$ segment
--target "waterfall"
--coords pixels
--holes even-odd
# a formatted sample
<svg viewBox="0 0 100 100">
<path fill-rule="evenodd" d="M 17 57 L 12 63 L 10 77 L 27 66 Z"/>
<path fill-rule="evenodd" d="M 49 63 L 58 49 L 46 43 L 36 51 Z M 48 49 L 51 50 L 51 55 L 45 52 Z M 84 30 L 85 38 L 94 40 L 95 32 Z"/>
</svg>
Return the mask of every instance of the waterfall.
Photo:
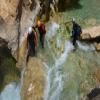
<svg viewBox="0 0 100 100">
<path fill-rule="evenodd" d="M 65 44 L 65 49 L 63 53 L 61 54 L 59 58 L 54 58 L 56 59 L 54 65 L 51 67 L 46 64 L 44 65 L 47 67 L 48 71 L 46 78 L 47 78 L 47 87 L 46 85 L 45 91 L 44 100 L 59 100 L 59 97 L 61 92 L 63 88 L 63 81 L 65 77 L 66 79 L 66 73 L 65 75 L 60 73 L 62 72 L 60 70 L 62 66 L 66 60 L 68 56 L 68 54 L 69 54 L 72 49 L 73 51 L 73 47 L 72 44 L 68 41 L 66 41 Z"/>
<path fill-rule="evenodd" d="M 19 81 L 19 83 L 15 82 L 13 82 L 6 86 L 2 92 L 1 92 L 0 96 L 0 100 L 17 100 L 21 100 L 21 95 L 20 95 L 22 84 L 23 86 L 23 78 L 25 77 L 23 77 L 26 67 L 24 67 L 21 73 L 20 83 Z M 12 98 L 13 98 L 14 99 L 12 99 Z"/>
<path fill-rule="evenodd" d="M 72 49 L 73 51 L 73 46 L 71 42 L 67 41 L 66 40 L 65 45 L 64 52 L 59 56 L 61 57 L 56 58 L 56 57 L 54 58 L 55 62 L 52 66 L 50 66 L 45 63 L 45 65 L 47 69 L 47 73 L 46 77 L 47 79 L 47 83 L 45 89 L 44 96 L 44 100 L 59 100 L 59 95 L 60 97 L 61 92 L 63 89 L 64 78 L 68 79 L 67 78 L 67 74 L 62 74 L 60 70 L 62 67 L 62 66 L 66 60 L 68 56 L 68 54 L 69 54 Z M 53 24 L 52 22 L 52 26 L 49 28 L 48 35 L 48 39 L 52 38 L 52 35 L 53 37 L 56 33 L 56 32 L 59 27 L 59 25 L 54 22 Z M 50 44 L 48 42 L 48 44 L 50 48 Z M 61 40 L 57 40 L 58 42 Z"/>
<path fill-rule="evenodd" d="M 12 84 L 7 85 L 1 93 L 0 96 L 0 100 L 21 100 L 20 95 L 20 84 L 18 82 L 18 84 L 15 82 L 10 83 Z"/>
</svg>

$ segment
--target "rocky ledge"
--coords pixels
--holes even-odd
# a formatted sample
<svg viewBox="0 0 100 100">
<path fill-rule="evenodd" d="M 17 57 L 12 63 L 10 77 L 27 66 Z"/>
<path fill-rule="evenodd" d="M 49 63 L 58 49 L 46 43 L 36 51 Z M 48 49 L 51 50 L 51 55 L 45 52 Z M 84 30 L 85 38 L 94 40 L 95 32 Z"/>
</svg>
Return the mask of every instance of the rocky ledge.
<svg viewBox="0 0 100 100">
<path fill-rule="evenodd" d="M 96 50 L 99 51 L 100 51 L 100 26 L 95 26 L 95 27 L 83 29 L 83 31 L 81 35 L 81 40 L 86 41 L 92 42 L 95 43 Z"/>
</svg>

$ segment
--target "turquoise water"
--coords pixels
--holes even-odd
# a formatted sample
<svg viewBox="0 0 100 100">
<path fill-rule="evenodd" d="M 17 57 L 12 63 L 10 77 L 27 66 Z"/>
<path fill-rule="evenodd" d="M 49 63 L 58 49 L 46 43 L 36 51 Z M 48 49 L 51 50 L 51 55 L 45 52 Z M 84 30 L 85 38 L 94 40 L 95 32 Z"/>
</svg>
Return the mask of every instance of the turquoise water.
<svg viewBox="0 0 100 100">
<path fill-rule="evenodd" d="M 21 100 L 20 93 L 20 85 L 18 83 L 14 82 L 10 83 L 12 84 L 7 85 L 1 93 L 0 96 L 0 100 Z"/>
<path fill-rule="evenodd" d="M 100 57 L 100 53 L 95 51 L 87 50 L 85 50 L 89 48 L 94 49 L 89 46 L 89 47 L 84 44 L 83 44 L 74 52 L 70 52 L 70 56 L 69 54 L 68 59 L 62 66 L 62 70 L 61 68 L 62 73 L 67 73 L 68 75 L 68 76 L 64 81 L 64 86 L 59 100 L 80 100 L 90 92 L 91 90 L 92 89 L 98 86 L 100 86 L 99 81 L 97 84 L 95 77 L 94 78 L 94 73 L 96 70 L 100 70 L 100 61 L 99 63 Z M 100 25 L 100 0 L 80 0 L 80 2 L 81 8 L 77 9 L 74 8 L 70 10 L 65 11 L 67 12 L 60 13 L 60 15 L 62 18 L 63 22 L 69 21 L 70 20 L 74 17 L 79 24 L 81 24 L 82 27 L 88 27 L 93 26 Z"/>
<path fill-rule="evenodd" d="M 100 0 L 80 0 L 79 4 L 80 4 L 81 7 L 77 9 L 76 8 L 70 9 L 72 10 L 67 10 L 65 14 L 65 11 L 62 16 L 62 12 L 61 15 L 64 21 L 69 20 L 73 17 L 77 20 L 75 21 L 83 21 L 89 19 L 96 19 L 98 24 L 99 22 L 100 24 Z"/>
</svg>

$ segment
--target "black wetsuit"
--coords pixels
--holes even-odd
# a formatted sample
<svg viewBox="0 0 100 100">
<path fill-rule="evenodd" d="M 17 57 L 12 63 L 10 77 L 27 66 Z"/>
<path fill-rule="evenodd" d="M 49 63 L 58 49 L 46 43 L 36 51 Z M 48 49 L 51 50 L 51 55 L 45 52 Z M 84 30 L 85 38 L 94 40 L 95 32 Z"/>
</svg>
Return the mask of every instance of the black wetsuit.
<svg viewBox="0 0 100 100">
<path fill-rule="evenodd" d="M 77 23 L 73 22 L 73 26 L 72 35 L 73 40 L 72 41 L 73 45 L 76 46 L 76 40 L 78 40 L 78 36 L 79 37 L 81 32 L 81 28 Z"/>
<path fill-rule="evenodd" d="M 35 36 L 33 30 L 32 33 L 28 34 L 27 40 L 28 44 L 28 51 L 27 60 L 28 62 L 29 56 L 35 56 L 35 41 L 34 40 Z"/>
<path fill-rule="evenodd" d="M 44 42 L 46 30 L 45 32 L 45 27 L 42 23 L 42 26 L 41 24 L 39 28 L 38 26 L 38 28 L 40 35 L 40 42 L 43 49 L 44 47 Z M 43 28 L 44 26 L 44 30 Z"/>
</svg>

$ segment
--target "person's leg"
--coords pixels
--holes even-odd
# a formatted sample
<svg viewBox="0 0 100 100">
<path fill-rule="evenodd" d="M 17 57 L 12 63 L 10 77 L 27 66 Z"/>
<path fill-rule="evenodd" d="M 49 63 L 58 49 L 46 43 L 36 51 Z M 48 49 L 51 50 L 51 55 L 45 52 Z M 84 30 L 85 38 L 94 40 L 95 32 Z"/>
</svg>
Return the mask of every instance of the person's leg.
<svg viewBox="0 0 100 100">
<path fill-rule="evenodd" d="M 45 35 L 42 35 L 42 48 L 44 48 L 44 45 Z"/>
<path fill-rule="evenodd" d="M 30 50 L 29 55 L 31 56 L 35 56 L 35 42 L 33 40 L 30 44 Z"/>
<path fill-rule="evenodd" d="M 35 44 L 33 44 L 32 48 L 33 56 L 35 56 L 36 52 L 35 48 Z"/>
<path fill-rule="evenodd" d="M 28 47 L 28 51 L 26 59 L 26 64 L 28 62 L 31 50 L 29 45 Z"/>
<path fill-rule="evenodd" d="M 43 46 L 43 37 L 40 33 L 40 41 L 42 48 Z"/>
<path fill-rule="evenodd" d="M 77 42 L 76 44 L 77 39 L 77 35 L 74 35 L 72 41 L 74 47 L 77 48 Z"/>
</svg>

